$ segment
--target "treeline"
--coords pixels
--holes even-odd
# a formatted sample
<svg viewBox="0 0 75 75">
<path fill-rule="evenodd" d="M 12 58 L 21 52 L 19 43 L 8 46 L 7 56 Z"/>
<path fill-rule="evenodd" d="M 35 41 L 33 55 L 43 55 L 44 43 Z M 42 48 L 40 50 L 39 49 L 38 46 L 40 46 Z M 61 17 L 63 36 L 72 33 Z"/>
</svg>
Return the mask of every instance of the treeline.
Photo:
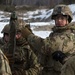
<svg viewBox="0 0 75 75">
<path fill-rule="evenodd" d="M 0 0 L 0 4 L 5 5 L 16 5 L 14 6 L 18 5 L 16 6 L 20 5 L 24 5 L 35 6 L 51 6 L 51 7 L 60 3 L 69 4 L 75 3 L 75 0 Z"/>
<path fill-rule="evenodd" d="M 0 0 L 0 10 L 8 11 L 9 12 L 17 10 L 26 10 L 26 11 L 30 10 L 34 10 L 35 9 L 39 7 L 44 7 L 42 8 L 46 7 L 53 8 L 55 5 L 60 4 L 75 4 L 75 0 Z M 34 9 L 33 9 L 33 8 L 34 8 Z"/>
</svg>

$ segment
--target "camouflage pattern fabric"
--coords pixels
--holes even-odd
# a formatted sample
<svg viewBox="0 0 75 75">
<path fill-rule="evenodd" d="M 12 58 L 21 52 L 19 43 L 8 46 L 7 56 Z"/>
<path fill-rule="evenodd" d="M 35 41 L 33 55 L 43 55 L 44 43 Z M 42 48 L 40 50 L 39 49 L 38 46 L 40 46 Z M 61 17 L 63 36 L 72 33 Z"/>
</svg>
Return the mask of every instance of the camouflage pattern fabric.
<svg viewBox="0 0 75 75">
<path fill-rule="evenodd" d="M 67 61 L 63 66 L 61 70 L 61 75 L 75 75 L 75 55 L 73 56 L 67 60 Z"/>
<path fill-rule="evenodd" d="M 60 5 L 56 5 L 51 16 L 51 19 L 54 19 L 56 15 L 61 14 L 64 16 L 64 15 L 67 16 L 68 16 L 68 22 L 70 23 L 72 21 L 73 17 L 72 12 L 68 6 L 69 5 L 58 4 Z"/>
<path fill-rule="evenodd" d="M 37 62 L 37 58 L 33 51 L 31 50 L 27 42 L 24 38 L 20 38 L 20 39 L 16 41 L 16 45 L 15 56 L 14 55 L 15 60 L 13 72 L 16 71 L 17 72 L 21 72 L 17 74 L 20 75 L 38 75 L 39 68 L 39 64 Z"/>
<path fill-rule="evenodd" d="M 75 30 L 75 29 L 74 25 L 67 25 L 63 27 L 55 27 L 54 26 L 53 31 L 50 35 L 50 36 L 45 39 L 43 39 L 34 35 L 35 34 L 30 34 L 28 37 L 28 41 L 29 43 L 34 49 L 33 49 L 35 53 L 35 49 L 37 51 L 36 53 L 40 52 L 38 53 L 43 54 L 44 54 L 44 57 L 40 55 L 41 57 L 39 58 L 43 57 L 40 61 L 42 64 L 44 68 L 43 71 L 43 75 L 60 75 L 60 73 L 62 65 L 59 61 L 56 61 L 52 59 L 52 53 L 58 50 L 62 51 L 64 53 L 68 56 L 75 52 L 75 41 L 74 43 L 75 39 L 75 36 L 73 32 L 71 31 Z"/>
<path fill-rule="evenodd" d="M 0 75 L 12 75 L 11 71 L 8 60 L 1 50 L 0 51 Z"/>
<path fill-rule="evenodd" d="M 30 49 L 30 47 L 27 42 L 24 38 L 22 38 L 16 41 L 16 49 L 14 53 L 14 63 L 12 68 L 11 66 L 12 74 L 13 75 L 38 75 L 39 71 L 39 63 L 37 62 L 37 58 L 33 51 Z M 9 53 L 8 50 L 4 50 L 4 52 Z M 5 48 L 4 47 L 4 49 L 5 49 Z M 9 62 L 10 62 L 10 61 L 9 60 Z"/>
</svg>

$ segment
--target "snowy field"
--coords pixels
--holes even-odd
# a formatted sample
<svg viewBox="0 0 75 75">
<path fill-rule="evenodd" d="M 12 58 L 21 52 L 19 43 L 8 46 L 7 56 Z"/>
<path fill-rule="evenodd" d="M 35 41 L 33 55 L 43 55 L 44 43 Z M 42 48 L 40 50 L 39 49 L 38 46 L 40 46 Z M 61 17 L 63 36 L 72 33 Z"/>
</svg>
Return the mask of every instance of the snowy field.
<svg viewBox="0 0 75 75">
<path fill-rule="evenodd" d="M 40 10 L 35 10 L 34 12 L 30 11 L 26 13 L 24 13 L 24 16 L 26 15 L 27 17 L 21 17 L 25 20 L 29 19 L 27 18 L 33 18 L 31 17 L 36 18 L 35 19 L 40 17 L 41 21 L 42 19 L 46 19 L 50 16 L 51 16 L 53 9 L 47 11 L 47 9 L 44 9 Z M 49 21 L 51 22 L 30 22 L 30 24 L 31 28 L 34 34 L 43 38 L 45 38 L 52 32 L 50 31 L 34 31 L 33 28 L 34 30 L 34 26 L 40 26 L 47 25 L 54 24 L 54 21 Z M 5 25 L 9 23 L 9 18 L 11 17 L 7 17 L 2 14 L 5 12 L 1 11 L 0 12 L 0 37 L 4 36 L 1 34 L 1 32 L 2 30 Z M 75 4 L 72 4 L 68 6 L 70 7 L 73 14 L 73 20 L 71 21 L 75 21 L 75 9 L 74 11 L 75 7 Z M 37 13 L 41 12 L 41 15 L 36 16 L 34 17 L 33 14 L 39 14 Z M 6 12 L 9 14 L 11 13 Z"/>
</svg>

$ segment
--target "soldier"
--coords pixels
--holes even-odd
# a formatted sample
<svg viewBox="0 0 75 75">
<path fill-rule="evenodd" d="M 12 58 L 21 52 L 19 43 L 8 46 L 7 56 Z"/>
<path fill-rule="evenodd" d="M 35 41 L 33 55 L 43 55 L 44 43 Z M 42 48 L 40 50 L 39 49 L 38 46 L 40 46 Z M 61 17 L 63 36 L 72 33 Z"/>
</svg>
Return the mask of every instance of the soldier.
<svg viewBox="0 0 75 75">
<path fill-rule="evenodd" d="M 4 48 L 6 48 L 7 47 L 7 43 L 9 42 L 9 25 L 5 25 L 2 31 L 0 32 L 3 33 L 3 37 L 0 39 L 0 48 L 2 49 L 0 50 L 0 61 L 1 62 L 0 65 L 1 67 L 0 67 L 0 75 L 12 75 L 11 70 L 10 70 L 9 62 L 8 59 L 6 57 L 3 53 L 2 51 L 4 50 Z M 1 60 L 2 58 L 3 60 Z M 2 51 L 1 50 L 2 50 Z"/>
<path fill-rule="evenodd" d="M 8 42 L 9 40 L 9 28 L 10 28 L 8 24 L 6 24 L 1 32 L 2 34 L 3 32 L 3 42 Z"/>
<path fill-rule="evenodd" d="M 15 52 L 14 50 L 14 54 L 13 58 L 11 54 L 9 54 L 9 48 L 10 42 L 8 42 L 8 46 L 6 49 L 4 46 L 3 50 L 4 49 L 3 51 L 6 55 L 9 60 L 9 63 L 11 67 L 12 75 L 38 75 L 39 73 L 39 71 L 40 67 L 39 69 L 40 63 L 39 65 L 38 60 L 36 56 L 32 50 L 31 49 L 29 45 L 28 44 L 28 43 L 25 38 L 23 38 L 21 33 L 20 26 L 16 29 L 16 36 L 15 34 L 16 39 L 15 42 L 16 40 Z M 19 20 L 20 23 L 19 24 L 21 25 L 23 21 L 20 22 Z M 9 37 L 11 38 L 10 35 Z M 8 26 L 10 27 L 10 25 Z M 8 29 L 10 30 L 10 28 Z"/>
<path fill-rule="evenodd" d="M 26 27 L 22 27 L 21 31 L 24 38 L 27 38 L 28 43 L 35 49 L 32 50 L 36 50 L 33 52 L 40 53 L 42 56 L 39 58 L 43 57 L 42 58 L 40 61 L 42 62 L 42 66 L 44 67 L 42 73 L 42 75 L 60 75 L 61 69 L 61 68 L 63 64 L 66 60 L 66 56 L 68 57 L 70 55 L 75 51 L 74 46 L 75 48 L 75 40 L 74 42 L 75 37 L 73 36 L 75 36 L 73 32 L 71 31 L 75 30 L 75 29 L 74 25 L 70 25 L 72 20 L 72 13 L 70 9 L 67 5 L 59 5 L 55 6 L 55 7 L 52 14 L 51 19 L 55 21 L 55 25 L 52 30 L 54 31 L 47 37 L 47 38 L 43 40 L 43 39 L 31 33 Z"/>
<path fill-rule="evenodd" d="M 9 61 L 8 60 L 1 50 L 0 48 L 0 75 L 12 75 L 11 70 L 9 65 Z"/>
<path fill-rule="evenodd" d="M 28 44 L 28 43 L 25 38 L 22 37 L 21 32 L 18 28 L 17 30 L 16 37 L 16 49 L 14 55 L 14 61 L 15 59 L 14 64 L 12 71 L 14 74 L 12 75 L 16 74 L 14 75 L 38 75 L 39 73 L 39 65 L 37 61 L 37 58 L 33 51 L 31 50 L 29 45 Z"/>
<path fill-rule="evenodd" d="M 3 37 L 0 39 L 0 47 L 2 50 L 5 50 L 6 49 L 7 50 L 6 48 L 7 48 L 8 46 L 7 46 L 8 44 L 7 43 L 9 42 L 9 29 L 10 29 L 10 26 L 8 24 L 4 26 L 3 30 L 0 32 L 3 33 Z M 5 48 L 5 49 L 4 49 Z"/>
</svg>

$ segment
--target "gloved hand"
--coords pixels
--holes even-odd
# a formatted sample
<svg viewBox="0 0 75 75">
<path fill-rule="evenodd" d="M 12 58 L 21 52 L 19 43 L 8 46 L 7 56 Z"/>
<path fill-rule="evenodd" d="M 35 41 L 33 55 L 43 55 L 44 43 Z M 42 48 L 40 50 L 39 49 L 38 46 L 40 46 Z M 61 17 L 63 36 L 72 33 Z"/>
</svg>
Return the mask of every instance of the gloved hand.
<svg viewBox="0 0 75 75">
<path fill-rule="evenodd" d="M 55 51 L 52 55 L 53 59 L 60 62 L 61 63 L 63 63 L 63 61 L 66 56 L 63 52 L 59 51 Z"/>
<path fill-rule="evenodd" d="M 31 24 L 26 24 L 25 27 L 29 29 L 28 30 L 32 32 L 30 25 Z"/>
<path fill-rule="evenodd" d="M 26 27 L 22 27 L 24 28 L 21 28 L 21 32 L 23 37 L 26 38 L 31 34 L 33 33 Z"/>
</svg>

